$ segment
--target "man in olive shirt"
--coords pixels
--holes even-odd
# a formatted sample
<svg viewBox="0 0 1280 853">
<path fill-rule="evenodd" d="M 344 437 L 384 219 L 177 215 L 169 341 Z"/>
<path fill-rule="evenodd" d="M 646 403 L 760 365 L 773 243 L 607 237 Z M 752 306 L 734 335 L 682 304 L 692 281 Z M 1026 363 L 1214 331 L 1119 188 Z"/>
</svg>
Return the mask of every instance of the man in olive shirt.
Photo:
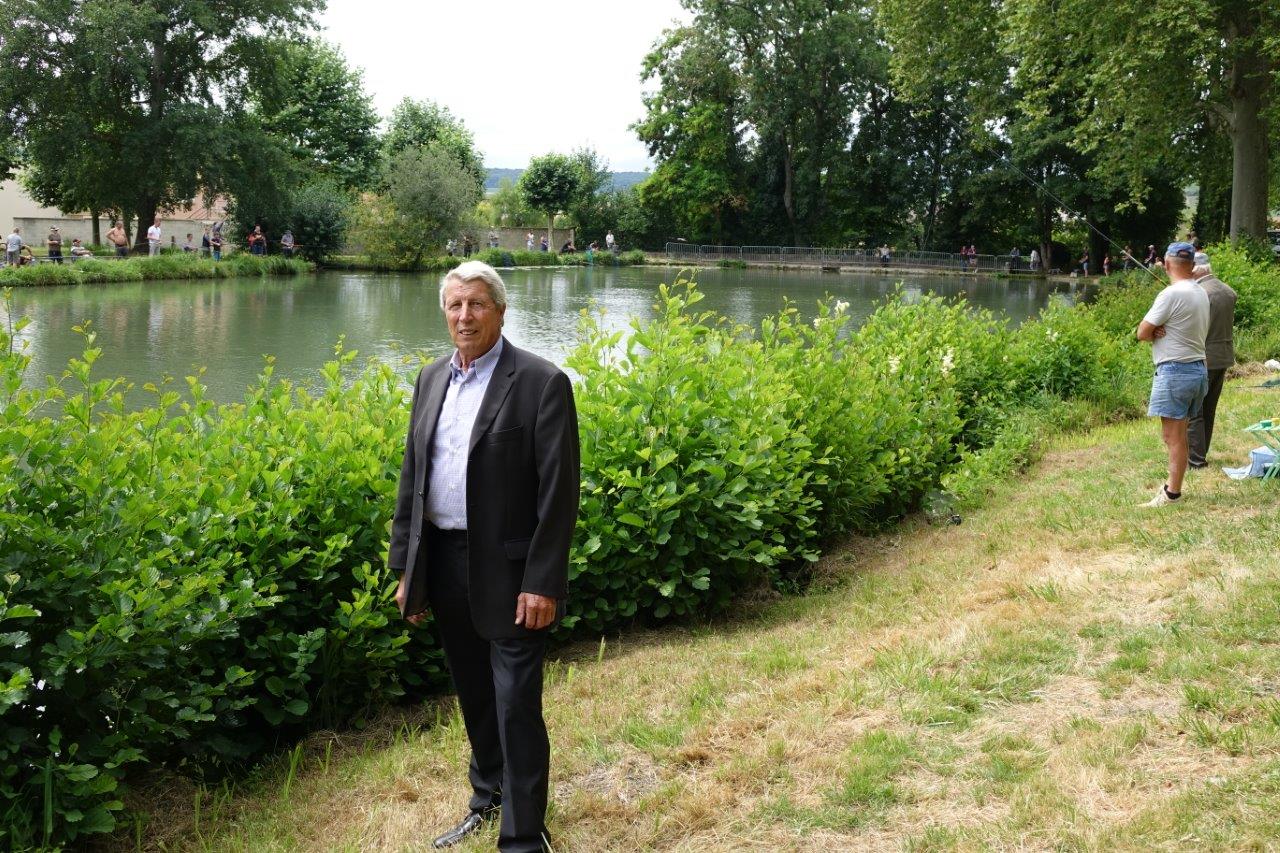
<svg viewBox="0 0 1280 853">
<path fill-rule="evenodd" d="M 52 227 L 46 241 L 48 259 L 54 263 L 61 264 L 63 259 L 62 252 L 62 238 L 57 227 Z"/>
<path fill-rule="evenodd" d="M 1210 307 L 1210 316 L 1206 344 L 1206 360 L 1208 387 L 1200 413 L 1191 417 L 1188 425 L 1189 467 L 1195 469 L 1207 468 L 1207 456 L 1212 437 L 1216 408 L 1223 386 L 1226 372 L 1235 362 L 1233 343 L 1234 309 L 1238 298 L 1233 289 L 1213 275 L 1208 256 L 1200 251 L 1195 257 L 1196 266 L 1193 272 L 1196 282 L 1208 295 Z"/>
</svg>

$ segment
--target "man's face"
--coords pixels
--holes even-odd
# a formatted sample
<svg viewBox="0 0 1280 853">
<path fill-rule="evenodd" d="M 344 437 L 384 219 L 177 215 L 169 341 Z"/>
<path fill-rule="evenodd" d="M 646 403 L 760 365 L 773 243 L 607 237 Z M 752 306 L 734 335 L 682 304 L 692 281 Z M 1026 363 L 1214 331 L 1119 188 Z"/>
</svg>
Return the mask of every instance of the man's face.
<svg viewBox="0 0 1280 853">
<path fill-rule="evenodd" d="M 490 295 L 488 287 L 482 280 L 460 281 L 452 279 L 446 287 L 444 304 L 448 330 L 464 362 L 468 363 L 486 353 L 494 346 L 501 334 L 505 306 L 497 306 Z"/>
</svg>

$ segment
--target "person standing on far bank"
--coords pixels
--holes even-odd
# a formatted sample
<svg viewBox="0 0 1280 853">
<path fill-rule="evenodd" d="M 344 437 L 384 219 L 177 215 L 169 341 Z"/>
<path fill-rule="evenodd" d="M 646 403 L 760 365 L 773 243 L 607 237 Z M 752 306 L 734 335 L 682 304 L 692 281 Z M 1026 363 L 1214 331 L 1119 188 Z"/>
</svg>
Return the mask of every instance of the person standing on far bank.
<svg viewBox="0 0 1280 853">
<path fill-rule="evenodd" d="M 1207 458 L 1212 437 L 1217 404 L 1223 388 L 1226 372 L 1235 362 L 1233 339 L 1234 311 L 1238 296 L 1233 289 L 1213 275 L 1208 256 L 1202 252 L 1197 252 L 1195 258 L 1194 276 L 1197 284 L 1205 291 L 1209 301 L 1209 323 L 1205 347 L 1208 385 L 1201 412 L 1191 417 L 1188 424 L 1188 463 L 1190 468 L 1199 469 L 1207 467 Z"/>
<path fill-rule="evenodd" d="M 153 224 L 147 229 L 147 236 L 149 251 L 149 256 L 157 256 L 160 252 L 162 236 L 160 215 L 156 215 Z"/>
<path fill-rule="evenodd" d="M 63 259 L 62 250 L 62 238 L 57 227 L 52 227 L 46 241 L 48 259 L 54 263 L 61 264 Z"/>
<path fill-rule="evenodd" d="M 115 256 L 119 258 L 127 258 L 129 250 L 129 242 L 121 221 L 118 220 L 113 223 L 113 227 L 107 232 L 106 237 L 107 241 L 114 246 Z"/>
<path fill-rule="evenodd" d="M 395 598 L 404 618 L 419 626 L 430 611 L 440 635 L 472 751 L 469 776 L 472 790 L 467 816 L 432 842 L 435 848 L 454 846 L 500 814 L 498 849 L 507 853 L 533 853 L 551 849 L 546 830 L 550 748 L 542 710 L 543 667 L 548 631 L 563 614 L 567 594 L 569 553 L 578 511 L 580 473 L 577 419 L 570 380 L 556 365 L 510 344 L 501 334 L 508 299 L 502 278 L 486 263 L 471 260 L 444 275 L 439 299 L 456 351 L 422 368 L 417 378 L 390 539 L 388 566 L 401 574 Z"/>
<path fill-rule="evenodd" d="M 20 260 L 19 255 L 24 244 L 20 235 L 20 227 L 14 226 L 12 232 L 6 239 L 6 264 L 10 266 L 16 266 L 20 265 Z"/>
<path fill-rule="evenodd" d="M 1193 278 L 1195 248 L 1188 242 L 1174 242 L 1168 248 L 1164 259 L 1171 283 L 1159 293 L 1137 329 L 1136 335 L 1139 340 L 1151 342 L 1155 372 L 1150 397 L 1148 415 L 1161 417 L 1162 437 L 1168 451 L 1168 478 L 1157 495 L 1144 505 L 1155 509 L 1181 500 L 1182 485 L 1188 462 L 1188 421 L 1201 411 L 1208 384 L 1205 362 L 1205 345 L 1210 319 L 1210 302 L 1205 290 Z"/>
</svg>

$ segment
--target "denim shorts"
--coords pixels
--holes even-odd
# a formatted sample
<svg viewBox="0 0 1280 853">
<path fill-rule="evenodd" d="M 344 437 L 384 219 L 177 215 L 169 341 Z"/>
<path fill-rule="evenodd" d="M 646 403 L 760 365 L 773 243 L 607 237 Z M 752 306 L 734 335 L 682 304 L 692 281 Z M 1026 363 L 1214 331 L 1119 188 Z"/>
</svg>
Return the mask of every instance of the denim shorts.
<svg viewBox="0 0 1280 853">
<path fill-rule="evenodd" d="M 1204 361 L 1190 362 L 1164 362 L 1157 365 L 1151 391 L 1148 415 L 1174 419 L 1187 419 L 1199 414 L 1208 388 L 1207 368 Z"/>
</svg>

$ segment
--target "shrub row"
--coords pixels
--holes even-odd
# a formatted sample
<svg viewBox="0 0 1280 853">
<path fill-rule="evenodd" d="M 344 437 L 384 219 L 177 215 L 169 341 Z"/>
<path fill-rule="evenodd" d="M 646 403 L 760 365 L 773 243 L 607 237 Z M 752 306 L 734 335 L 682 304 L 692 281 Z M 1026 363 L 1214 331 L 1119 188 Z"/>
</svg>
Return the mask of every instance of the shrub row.
<svg viewBox="0 0 1280 853">
<path fill-rule="evenodd" d="M 585 253 L 561 254 L 550 252 L 531 252 L 522 250 L 482 249 L 472 254 L 470 259 L 483 261 L 496 268 L 506 268 L 526 266 L 623 266 L 644 264 L 646 259 L 643 251 L 633 250 L 616 254 L 600 251 L 595 252 L 590 260 Z M 469 259 L 458 256 L 428 257 L 404 264 L 382 261 L 375 261 L 361 257 L 346 256 L 330 258 L 326 266 L 343 269 L 370 269 L 380 271 L 419 272 L 446 272 Z"/>
<path fill-rule="evenodd" d="M 150 409 L 125 412 L 119 383 L 95 378 L 93 332 L 59 387 L 22 387 L 27 364 L 17 329 L 0 331 L 0 834 L 4 847 L 73 843 L 116 824 L 129 772 L 149 763 L 194 771 L 239 766 L 315 727 L 357 724 L 377 704 L 422 694 L 441 685 L 442 661 L 426 630 L 410 630 L 396 617 L 384 553 L 407 415 L 405 378 L 383 364 L 355 371 L 351 352 L 329 365 L 314 390 L 273 380 L 270 363 L 241 404 L 214 407 L 194 376 L 182 392 L 161 386 Z M 789 307 L 752 330 L 700 310 L 696 288 L 662 288 L 656 318 L 612 333 L 598 318 L 584 317 L 581 344 L 572 355 L 582 439 L 582 505 L 573 552 L 570 611 L 560 633 L 593 633 L 633 621 L 712 612 L 753 586 L 795 586 L 829 534 L 883 525 L 913 509 L 944 479 L 964 497 L 976 494 L 990 465 L 1020 465 L 1029 453 L 1028 425 L 1084 405 L 1109 417 L 1136 413 L 1150 369 L 1130 330 L 1148 303 L 1119 286 L 1095 307 L 1056 308 L 1015 330 L 989 314 L 933 298 L 889 301 L 855 331 L 843 304 L 828 302 L 810 324 Z"/>
<path fill-rule="evenodd" d="M 256 256 L 245 253 L 235 253 L 218 262 L 188 254 L 170 253 L 154 257 L 119 259 L 90 258 L 61 264 L 48 263 L 0 269 L 0 286 L 72 285 L 76 284 L 155 280 L 207 279 L 271 275 L 294 275 L 311 271 L 314 267 L 305 261 L 285 258 L 277 255 Z"/>
</svg>

